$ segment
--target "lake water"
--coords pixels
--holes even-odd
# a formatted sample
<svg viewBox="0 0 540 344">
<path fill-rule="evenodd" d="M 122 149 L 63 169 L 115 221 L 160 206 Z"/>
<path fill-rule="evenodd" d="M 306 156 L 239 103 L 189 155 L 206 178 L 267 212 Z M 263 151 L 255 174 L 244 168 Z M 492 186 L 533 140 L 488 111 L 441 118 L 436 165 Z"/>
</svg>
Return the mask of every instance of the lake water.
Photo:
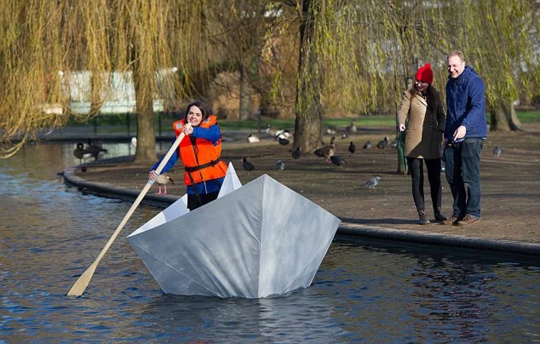
<svg viewBox="0 0 540 344">
<path fill-rule="evenodd" d="M 57 173 L 79 162 L 72 156 L 74 144 L 66 145 L 29 145 L 15 156 L 0 163 L 0 343 L 119 342 L 260 343 L 339 342 L 392 343 L 443 343 L 454 342 L 525 343 L 540 342 L 540 263 L 536 257 L 500 254 L 495 252 L 436 247 L 341 237 L 332 244 L 311 287 L 281 297 L 265 299 L 223 299 L 211 297 L 189 297 L 165 295 L 126 240 L 127 235 L 154 216 L 160 209 L 147 206 L 139 207 L 102 260 L 85 294 L 78 298 L 65 296 L 78 277 L 95 259 L 131 206 L 130 202 L 85 195 L 65 185 Z M 108 144 L 109 157 L 133 153 L 129 144 Z"/>
</svg>

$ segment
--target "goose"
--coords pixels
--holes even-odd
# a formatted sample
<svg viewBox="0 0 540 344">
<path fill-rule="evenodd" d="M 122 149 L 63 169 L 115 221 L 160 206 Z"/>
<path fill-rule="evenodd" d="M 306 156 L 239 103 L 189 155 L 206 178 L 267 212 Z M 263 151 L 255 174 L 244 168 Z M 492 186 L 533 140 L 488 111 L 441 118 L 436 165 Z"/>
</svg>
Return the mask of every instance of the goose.
<svg viewBox="0 0 540 344">
<path fill-rule="evenodd" d="M 323 155 L 327 164 L 330 164 L 331 162 L 330 157 L 334 155 L 335 153 L 335 148 L 336 148 L 334 143 L 335 139 L 335 137 L 332 137 L 329 144 L 323 147 Z"/>
<path fill-rule="evenodd" d="M 92 154 L 84 148 L 84 147 L 83 143 L 80 142 L 76 144 L 76 148 L 73 152 L 75 158 L 79 159 L 81 164 L 82 164 L 84 160 L 92 156 Z"/>
<path fill-rule="evenodd" d="M 355 120 L 353 120 L 349 126 L 348 125 L 346 129 L 348 132 L 355 133 L 357 132 L 357 128 L 355 122 Z"/>
<path fill-rule="evenodd" d="M 247 139 L 248 142 L 251 143 L 255 143 L 260 142 L 260 138 L 256 135 L 252 134 L 250 134 Z"/>
<path fill-rule="evenodd" d="M 276 131 L 275 135 L 276 137 L 280 137 L 288 139 L 291 137 L 291 133 L 287 130 L 282 129 L 277 131 Z"/>
<path fill-rule="evenodd" d="M 99 155 L 101 152 L 106 153 L 107 153 L 107 149 L 105 149 L 98 145 L 94 144 L 92 144 L 92 142 L 90 138 L 87 139 L 88 143 L 88 147 L 87 145 L 86 150 L 87 151 L 93 156 L 95 160 L 98 160 Z"/>
<path fill-rule="evenodd" d="M 170 175 L 164 174 L 160 174 L 156 179 L 156 183 L 158 186 L 158 190 L 157 194 L 163 194 L 163 195 L 167 194 L 167 183 L 168 185 L 170 181 L 171 184 L 174 184 L 174 180 Z M 163 188 L 163 193 L 162 190 L 162 186 Z"/>
<path fill-rule="evenodd" d="M 278 138 L 278 143 L 281 145 L 287 145 L 291 142 L 283 135 L 279 135 Z"/>
</svg>

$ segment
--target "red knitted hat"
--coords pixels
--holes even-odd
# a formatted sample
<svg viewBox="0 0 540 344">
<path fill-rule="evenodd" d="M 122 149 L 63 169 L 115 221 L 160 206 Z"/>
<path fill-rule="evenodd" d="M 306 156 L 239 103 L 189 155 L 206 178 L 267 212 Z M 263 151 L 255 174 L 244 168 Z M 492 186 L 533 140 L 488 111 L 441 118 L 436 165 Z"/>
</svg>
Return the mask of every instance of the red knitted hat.
<svg viewBox="0 0 540 344">
<path fill-rule="evenodd" d="M 428 84 L 432 84 L 433 80 L 433 72 L 429 63 L 426 63 L 425 65 L 419 68 L 416 74 L 416 80 L 417 80 L 428 83 Z"/>
</svg>

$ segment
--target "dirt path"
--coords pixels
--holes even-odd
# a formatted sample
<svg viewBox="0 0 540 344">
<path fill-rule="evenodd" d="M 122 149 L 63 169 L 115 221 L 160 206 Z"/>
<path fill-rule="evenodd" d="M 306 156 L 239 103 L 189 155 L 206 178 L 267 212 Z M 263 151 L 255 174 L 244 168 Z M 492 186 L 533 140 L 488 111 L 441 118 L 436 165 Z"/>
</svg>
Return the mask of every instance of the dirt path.
<svg viewBox="0 0 540 344">
<path fill-rule="evenodd" d="M 482 190 L 482 220 L 478 223 L 464 228 L 434 224 L 423 226 L 416 225 L 417 215 L 412 198 L 410 176 L 397 174 L 397 152 L 394 148 L 361 150 L 365 141 L 370 140 L 375 144 L 385 136 L 393 137 L 394 133 L 382 128 L 359 129 L 358 133 L 346 139 L 340 139 L 341 132 L 336 133 L 337 153 L 348 161 L 344 168 L 326 164 L 323 159 L 311 154 L 304 154 L 297 161 L 291 157 L 290 147 L 281 146 L 270 138 L 263 139 L 260 143 L 250 144 L 243 140 L 224 143 L 223 158 L 232 162 L 242 183 L 246 183 L 264 174 L 269 175 L 347 222 L 370 226 L 384 227 L 485 238 L 540 242 L 540 178 L 538 174 L 540 167 L 540 125 L 529 125 L 524 132 L 500 133 L 490 133 L 482 152 L 481 170 Z M 139 190 L 144 186 L 149 166 L 137 166 L 126 163 L 114 166 L 89 168 L 86 173 L 77 172 L 79 176 L 88 180 L 106 182 Z M 182 166 L 178 165 L 170 172 L 179 182 L 169 188 L 169 193 L 180 196 L 184 194 L 185 188 L 182 183 Z M 450 216 L 452 197 L 443 174 L 443 213 Z M 382 179 L 376 189 L 361 187 L 365 180 L 377 175 Z M 246 157 L 256 166 L 256 170 L 249 173 L 242 169 L 241 157 Z M 346 148 L 352 140 L 359 149 L 351 156 Z M 492 151 L 496 144 L 504 149 L 500 157 L 494 157 Z M 276 160 L 285 161 L 285 171 L 277 171 Z M 425 184 L 426 204 L 430 204 L 428 184 Z M 330 137 L 326 134 L 324 139 L 329 141 Z"/>
</svg>

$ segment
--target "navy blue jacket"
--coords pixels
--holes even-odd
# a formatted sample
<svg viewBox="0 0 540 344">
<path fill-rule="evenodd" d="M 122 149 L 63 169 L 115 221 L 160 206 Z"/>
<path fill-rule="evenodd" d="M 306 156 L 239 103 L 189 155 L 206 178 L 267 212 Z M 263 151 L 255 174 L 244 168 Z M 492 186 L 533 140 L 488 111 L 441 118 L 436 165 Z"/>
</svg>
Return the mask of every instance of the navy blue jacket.
<svg viewBox="0 0 540 344">
<path fill-rule="evenodd" d="M 465 138 L 486 138 L 487 134 L 486 123 L 485 89 L 483 81 L 474 70 L 471 66 L 466 66 L 462 74 L 455 79 L 449 77 L 446 86 L 447 117 L 446 122 L 445 139 L 452 139 L 454 132 L 459 126 L 464 125 L 467 129 Z"/>
</svg>

